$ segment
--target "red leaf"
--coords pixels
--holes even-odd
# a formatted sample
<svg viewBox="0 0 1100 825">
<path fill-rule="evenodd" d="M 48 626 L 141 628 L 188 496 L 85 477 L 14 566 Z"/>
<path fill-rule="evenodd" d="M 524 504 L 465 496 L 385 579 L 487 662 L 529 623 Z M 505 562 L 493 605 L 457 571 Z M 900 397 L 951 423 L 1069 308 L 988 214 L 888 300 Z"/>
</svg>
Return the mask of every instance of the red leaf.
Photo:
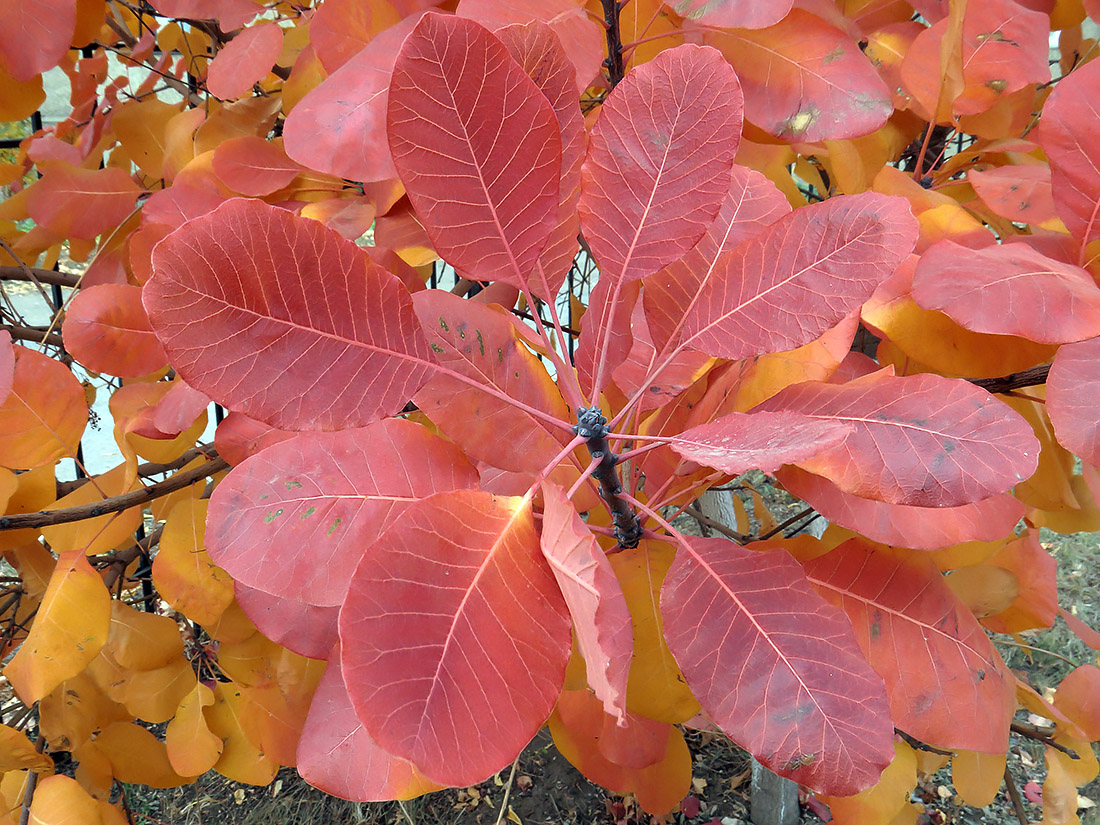
<svg viewBox="0 0 1100 825">
<path fill-rule="evenodd" d="M 675 352 L 667 361 L 657 362 L 658 353 L 651 338 L 649 325 L 643 304 L 637 301 L 632 311 L 630 328 L 631 348 L 625 360 L 615 368 L 613 375 L 616 385 L 629 396 L 638 395 L 638 411 L 643 412 L 663 406 L 684 391 L 703 375 L 713 362 L 710 357 L 702 353 L 688 351 Z M 647 295 L 649 288 L 647 284 L 643 297 Z"/>
<path fill-rule="evenodd" d="M 1051 366 L 1047 381 L 1047 410 L 1059 442 L 1085 462 L 1092 465 L 1100 465 L 1100 416 L 1096 416 L 1100 402 L 1100 337 L 1060 347 Z"/>
<path fill-rule="evenodd" d="M 1030 779 L 1024 786 L 1024 796 L 1033 804 L 1042 804 L 1042 786 Z"/>
<path fill-rule="evenodd" d="M 1044 107 L 1039 140 L 1049 160 L 1055 202 L 1059 215 L 1073 234 L 1083 245 L 1100 236 L 1100 170 L 1095 161 L 1095 137 L 1100 118 L 1100 106 L 1094 93 L 1100 82 L 1100 64 L 1089 63 L 1075 70 L 1058 83 Z"/>
<path fill-rule="evenodd" d="M 811 381 L 787 388 L 756 409 L 790 410 L 811 416 L 848 421 L 855 427 L 843 443 L 798 464 L 804 469 L 830 479 L 845 492 L 889 503 L 929 507 L 951 507 L 975 502 L 1003 492 L 1035 472 L 1040 447 L 1031 428 L 1023 418 L 982 389 L 968 382 L 925 373 L 907 377 L 894 377 L 880 372 L 841 386 Z"/>
<path fill-rule="evenodd" d="M 616 576 L 608 560 L 561 487 L 544 482 L 542 489 L 545 503 L 541 537 L 542 550 L 563 593 L 571 615 L 579 649 L 585 661 L 588 684 L 603 704 L 606 713 L 624 721 L 628 672 L 633 651 L 631 616 Z M 662 730 L 661 745 L 667 741 L 667 731 Z"/>
<path fill-rule="evenodd" d="M 421 775 L 411 763 L 387 753 L 372 739 L 356 716 L 342 678 L 338 655 L 333 655 L 330 660 L 314 695 L 298 747 L 297 768 L 302 777 L 312 785 L 332 795 L 356 801 L 372 801 L 405 800 L 442 788 Z"/>
<path fill-rule="evenodd" d="M 532 21 L 540 21 L 549 25 L 564 48 L 574 68 L 572 96 L 576 107 L 577 94 L 585 91 L 597 77 L 603 55 L 604 36 L 599 24 L 590 18 L 583 5 L 573 0 L 511 0 L 507 3 L 501 3 L 496 0 L 460 0 L 456 14 L 474 20 L 490 29 L 498 29 L 511 24 L 526 24 Z"/>
<path fill-rule="evenodd" d="M 1008 741 L 1008 726 L 1015 707 L 1015 682 L 979 624 L 948 587 L 931 557 L 916 551 L 875 551 L 856 538 L 827 554 L 803 563 L 808 578 L 830 602 L 842 608 L 850 620 L 861 650 L 886 683 L 894 725 L 920 740 L 937 747 L 1003 753 Z"/>
<path fill-rule="evenodd" d="M 686 538 L 661 589 L 661 608 L 667 642 L 704 711 L 734 740 L 772 770 L 817 790 L 837 795 L 851 795 L 873 784 L 893 757 L 893 731 L 882 681 L 861 656 L 844 615 L 813 592 L 799 566 L 785 551 L 752 552 L 724 539 Z"/>
<path fill-rule="evenodd" d="M 475 487 L 478 474 L 457 448 L 418 425 L 401 419 L 386 419 L 365 428 L 331 433 L 308 433 L 269 447 L 237 466 L 217 488 L 211 498 L 206 535 L 207 548 L 213 560 L 243 584 L 282 597 L 320 606 L 338 606 L 343 602 L 351 576 L 362 553 L 413 502 L 439 492 Z"/>
<path fill-rule="evenodd" d="M 1073 342 L 1100 335 L 1100 290 L 1086 270 L 1047 257 L 1023 243 L 994 245 L 981 249 L 970 249 L 948 240 L 942 240 L 927 250 L 918 263 L 914 274 L 912 296 L 925 309 L 941 311 L 962 326 L 975 332 L 1019 336 L 1041 343 L 1058 344 Z M 1059 318 L 1058 323 L 1051 323 L 1051 318 Z"/>
<path fill-rule="evenodd" d="M 418 14 L 407 18 L 373 38 L 363 49 L 299 101 L 287 117 L 283 133 L 286 153 L 294 160 L 313 169 L 338 177 L 367 182 L 387 180 L 396 176 L 386 137 L 386 114 L 389 84 L 398 49 L 422 16 Z"/>
<path fill-rule="evenodd" d="M 671 439 L 672 449 L 687 459 L 736 476 L 755 468 L 771 474 L 781 465 L 805 460 L 828 448 L 836 447 L 851 431 L 851 425 L 841 421 L 811 418 L 796 413 L 759 411 L 752 413 L 732 413 L 700 426 L 692 428 Z"/>
<path fill-rule="evenodd" d="M 208 67 L 207 88 L 212 95 L 227 100 L 241 97 L 251 90 L 252 86 L 265 78 L 281 54 L 283 43 L 282 29 L 277 25 L 270 23 L 261 23 L 244 29 L 219 51 Z"/>
<path fill-rule="evenodd" d="M 735 74 L 716 51 L 693 45 L 681 45 L 630 72 L 603 103 L 600 115 L 592 131 L 582 172 L 582 187 L 579 206 L 582 231 L 607 281 L 633 280 L 652 274 L 687 252 L 699 239 L 716 216 L 730 185 L 732 160 L 739 144 L 742 118 L 741 90 Z"/>
<path fill-rule="evenodd" d="M 214 151 L 211 162 L 214 173 L 232 190 L 244 195 L 261 196 L 270 194 L 288 185 L 301 172 L 301 167 L 289 159 L 283 150 L 281 142 L 268 141 L 255 136 L 242 136 L 221 142 Z"/>
<path fill-rule="evenodd" d="M 137 286 L 106 284 L 80 290 L 68 307 L 62 329 L 66 347 L 81 364 L 96 372 L 128 378 L 134 378 L 150 374 L 167 365 L 167 355 L 154 333 L 142 303 L 141 288 Z"/>
<path fill-rule="evenodd" d="M 220 403 L 282 429 L 323 430 L 360 426 L 400 410 L 430 373 L 431 354 L 419 328 L 407 290 L 392 276 L 374 265 L 358 247 L 322 225 L 255 200 L 233 199 L 169 236 L 156 247 L 153 257 L 154 276 L 145 286 L 144 302 L 151 322 L 176 369 L 187 382 Z"/>
<path fill-rule="evenodd" d="M 807 11 L 796 8 L 777 25 L 757 31 L 709 31 L 704 40 L 719 48 L 736 70 L 744 88 L 746 119 L 771 134 L 789 141 L 813 142 L 857 137 L 871 133 L 883 125 L 893 110 L 890 93 L 874 68 L 851 37 Z"/>
<path fill-rule="evenodd" d="M 1081 641 L 1094 650 L 1100 650 L 1100 632 L 1098 632 L 1081 620 L 1075 615 L 1064 609 L 1060 608 L 1059 613 L 1070 629 Z"/>
<path fill-rule="evenodd" d="M 90 170 L 59 162 L 50 165 L 44 177 L 27 190 L 27 211 L 33 220 L 58 235 L 84 239 L 91 239 L 118 226 L 131 214 L 141 190 L 123 169 L 113 167 Z"/>
<path fill-rule="evenodd" d="M 696 244 L 687 254 L 656 274 L 645 278 L 643 301 L 654 343 L 660 348 L 676 341 L 686 315 L 694 303 L 702 287 L 710 278 L 716 264 L 722 254 L 759 233 L 764 227 L 792 211 L 785 196 L 761 173 L 740 165 L 734 165 L 729 189 L 716 218 Z"/>
<path fill-rule="evenodd" d="M 0 405 L 2 405 L 12 389 L 15 366 L 15 354 L 13 345 L 11 341 L 10 333 L 5 330 L 0 330 Z"/>
<path fill-rule="evenodd" d="M 252 0 L 156 0 L 154 6 L 164 17 L 205 20 L 217 20 L 223 31 L 231 31 L 236 30 L 256 16 L 263 9 Z"/>
<path fill-rule="evenodd" d="M 337 626 L 339 607 L 308 604 L 294 599 L 277 596 L 247 586 L 238 581 L 234 583 L 234 594 L 241 609 L 265 637 L 300 655 L 315 659 L 328 659 L 338 639 Z"/>
<path fill-rule="evenodd" d="M 500 498 L 478 491 L 459 491 L 435 496 L 408 507 L 399 522 L 368 549 L 355 574 L 340 616 L 341 661 L 354 708 L 371 736 L 385 749 L 412 762 L 433 781 L 462 786 L 476 784 L 512 762 L 547 719 L 560 692 L 571 645 L 568 612 L 552 574 L 541 554 L 529 504 L 520 498 Z"/>
<path fill-rule="evenodd" d="M 415 402 L 447 436 L 456 441 L 470 456 L 507 470 L 537 473 L 562 450 L 561 434 L 569 434 L 568 427 L 554 428 L 544 420 L 510 402 L 507 398 L 566 423 L 572 417 L 552 379 L 534 354 L 520 343 L 514 325 L 504 313 L 439 290 L 425 290 L 414 295 L 413 303 L 439 364 L 498 392 L 497 396 L 441 372 L 414 395 Z"/>
<path fill-rule="evenodd" d="M 235 466 L 265 447 L 293 437 L 295 433 L 290 431 L 278 430 L 240 413 L 231 412 L 217 427 L 215 434 L 215 447 L 218 451 L 219 455 Z"/>
<path fill-rule="evenodd" d="M 595 397 L 601 388 L 595 386 L 627 361 L 633 348 L 632 319 L 641 290 L 641 281 L 622 282 L 600 277 L 591 291 L 576 350 L 575 359 L 582 389 Z M 603 376 L 598 374 L 602 363 L 604 370 Z"/>
<path fill-rule="evenodd" d="M 764 231 L 719 258 L 684 318 L 682 345 L 730 359 L 793 349 L 817 338 L 869 298 L 875 287 L 889 276 L 914 247 L 919 227 L 904 199 L 870 193 L 838 197 L 799 209 L 775 222 Z"/>
<path fill-rule="evenodd" d="M 701 808 L 701 804 L 699 798 L 693 795 L 688 795 L 680 804 L 680 812 L 686 817 L 690 819 L 699 815 Z"/>
<path fill-rule="evenodd" d="M 392 156 L 408 195 L 437 252 L 465 276 L 473 280 L 498 280 L 525 287 L 557 218 L 561 160 L 561 141 L 558 123 L 550 103 L 494 36 L 477 24 L 462 18 L 432 13 L 425 16 L 403 44 L 394 67 L 388 101 L 388 132 Z"/>
<path fill-rule="evenodd" d="M 996 614 L 981 619 L 982 626 L 996 633 L 1013 634 L 1039 628 L 1048 628 L 1053 625 L 1059 611 L 1057 588 L 1057 564 L 1054 558 L 1040 543 L 1037 531 L 1030 531 L 1004 546 L 988 559 L 987 564 L 1007 570 L 1014 575 L 1019 583 L 1019 593 L 1008 608 Z"/>
<path fill-rule="evenodd" d="M 918 507 L 898 505 L 863 498 L 845 493 L 827 479 L 792 466 L 778 470 L 777 477 L 786 490 L 810 504 L 829 521 L 858 532 L 869 539 L 889 545 L 926 550 L 935 549 L 969 541 L 994 541 L 1008 534 L 1024 515 L 1027 506 L 1010 494 L 995 495 L 977 502 L 953 507 Z"/>
<path fill-rule="evenodd" d="M 757 0 L 751 3 L 746 3 L 739 0 L 678 0 L 667 3 L 675 9 L 676 13 L 689 20 L 705 26 L 724 28 L 758 29 L 772 26 L 780 22 L 790 11 L 793 4 L 791 0 Z"/>
<path fill-rule="evenodd" d="M 1049 19 L 1043 12 L 1033 11 L 1012 0 L 984 0 L 965 9 L 961 31 L 961 41 L 956 46 L 963 87 L 954 99 L 952 109 L 955 114 L 977 114 L 987 111 L 1006 96 L 1031 84 L 1047 82 L 1050 78 L 1048 37 Z M 941 52 L 949 35 L 950 18 L 944 18 L 936 22 L 915 39 L 902 63 L 901 72 L 903 83 L 923 111 L 922 117 L 936 112 L 941 86 Z"/>
<path fill-rule="evenodd" d="M 168 393 L 155 407 L 152 424 L 162 435 L 175 436 L 185 431 L 211 403 L 209 398 L 191 387 L 177 377 Z"/>
<path fill-rule="evenodd" d="M 58 64 L 69 48 L 76 24 L 77 3 L 73 0 L 6 0 L 0 10 L 3 20 L 0 30 L 0 69 L 18 81 L 28 81 Z"/>
<path fill-rule="evenodd" d="M 973 169 L 967 170 L 967 180 L 981 199 L 995 214 L 1013 221 L 1038 225 L 1056 219 L 1050 168 L 1047 164 L 1026 165 L 999 167 L 981 171 Z"/>
<path fill-rule="evenodd" d="M 507 26 L 496 33 L 513 58 L 532 79 L 552 105 L 559 127 L 562 145 L 562 155 L 557 222 L 539 259 L 541 268 L 532 280 L 531 289 L 539 296 L 549 300 L 555 299 L 563 284 L 578 250 L 578 231 L 577 202 L 580 191 L 580 170 L 584 155 L 586 134 L 577 100 L 576 75 L 560 43 L 549 26 L 538 23 L 530 23 L 524 26 Z M 583 9 L 573 7 L 585 18 Z M 494 3 L 495 8 L 503 8 L 502 4 Z"/>
</svg>

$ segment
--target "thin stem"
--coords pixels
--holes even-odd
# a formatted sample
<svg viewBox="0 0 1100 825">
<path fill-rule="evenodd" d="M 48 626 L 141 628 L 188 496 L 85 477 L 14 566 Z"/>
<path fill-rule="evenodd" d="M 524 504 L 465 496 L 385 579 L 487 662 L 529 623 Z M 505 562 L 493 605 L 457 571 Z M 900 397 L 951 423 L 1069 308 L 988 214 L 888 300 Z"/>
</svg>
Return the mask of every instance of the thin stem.
<svg viewBox="0 0 1100 825">
<path fill-rule="evenodd" d="M 693 506 L 686 506 L 681 509 L 701 523 L 740 544 L 744 545 L 751 540 L 749 536 L 744 535 L 709 517 Z"/>
<path fill-rule="evenodd" d="M 577 481 L 571 487 L 567 493 L 567 498 L 572 499 L 576 493 L 591 476 L 594 471 L 601 461 L 601 457 L 593 457 L 588 466 L 581 474 Z"/>
<path fill-rule="evenodd" d="M 556 301 L 554 297 L 548 297 L 547 306 L 556 335 L 561 356 L 563 362 L 569 351 L 564 332 L 556 307 Z M 567 374 L 565 379 L 571 404 L 575 409 L 583 406 L 583 394 L 575 371 L 571 365 L 564 370 Z M 550 293 L 549 282 L 540 260 L 536 265 L 545 295 Z"/>
<path fill-rule="evenodd" d="M 664 443 L 655 443 L 646 444 L 646 446 L 634 449 L 619 455 L 619 461 L 622 462 L 632 459 L 639 455 L 643 454 L 657 448 L 664 446 Z"/>
<path fill-rule="evenodd" d="M 536 310 L 537 305 L 529 289 L 525 284 L 522 288 L 522 293 L 531 311 L 530 315 L 534 321 L 537 332 L 543 341 L 559 377 L 559 387 L 563 389 L 568 403 L 573 410 L 583 405 L 579 384 L 572 374 L 572 370 L 565 362 L 563 357 L 555 347 L 546 328 L 544 321 Z M 558 328 L 559 345 L 563 354 L 564 352 L 562 332 Z M 540 261 L 539 266 L 540 273 L 542 269 Z M 545 276 L 542 283 L 546 284 Z"/>
<path fill-rule="evenodd" d="M 26 787 L 19 819 L 19 825 L 28 825 L 30 814 L 30 810 L 34 795 L 38 779 L 38 775 L 36 771 L 30 771 L 27 776 L 26 783 Z M 39 753 L 43 752 L 45 741 L 44 736 L 39 732 L 35 745 L 35 750 Z"/>
<path fill-rule="evenodd" d="M 1005 639 L 995 639 L 994 643 L 1013 646 L 1018 648 L 1041 653 L 1058 659 L 1070 665 L 1075 668 L 1079 666 L 1079 663 L 1072 660 L 1061 654 L 1041 648 L 1036 647 L 1013 640 Z"/>
<path fill-rule="evenodd" d="M 916 181 L 920 181 L 924 175 L 923 168 L 925 155 L 930 144 L 931 137 L 934 130 L 934 124 L 930 121 L 927 125 L 923 142 L 916 160 L 913 178 Z M 937 100 L 937 109 L 940 104 Z M 941 84 L 941 96 L 943 90 Z"/>
<path fill-rule="evenodd" d="M 511 791 L 514 783 L 518 762 L 520 757 L 518 755 L 512 764 L 508 780 L 505 786 L 504 797 L 496 821 L 495 825 L 501 825 L 508 809 L 508 805 Z"/>
<path fill-rule="evenodd" d="M 663 38 L 685 33 L 683 29 L 674 29 L 669 31 L 643 37 L 639 39 L 626 44 L 622 46 L 624 53 L 632 51 L 637 46 Z"/>
<path fill-rule="evenodd" d="M 786 520 L 755 540 L 758 541 L 767 540 L 780 533 L 807 516 L 812 514 L 812 518 L 803 525 L 801 529 L 805 529 L 808 525 L 818 518 L 820 514 L 815 512 L 813 507 L 809 507 Z"/>
</svg>

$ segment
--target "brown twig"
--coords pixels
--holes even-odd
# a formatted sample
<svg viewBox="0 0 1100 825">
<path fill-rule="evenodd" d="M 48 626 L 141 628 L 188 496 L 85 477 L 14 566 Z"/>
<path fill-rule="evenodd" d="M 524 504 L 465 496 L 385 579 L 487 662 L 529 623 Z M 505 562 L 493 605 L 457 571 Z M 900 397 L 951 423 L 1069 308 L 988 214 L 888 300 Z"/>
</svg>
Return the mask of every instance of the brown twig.
<svg viewBox="0 0 1100 825">
<path fill-rule="evenodd" d="M 619 16 L 622 5 L 618 0 L 602 0 L 606 30 L 606 37 L 609 55 L 604 65 L 608 68 L 610 85 L 612 89 L 622 80 L 625 74 Z"/>
<path fill-rule="evenodd" d="M 24 281 L 54 284 L 65 287 L 73 287 L 77 285 L 78 275 L 35 268 L 0 265 L 0 280 L 11 281 Z"/>
<path fill-rule="evenodd" d="M 707 516 L 696 508 L 691 506 L 687 506 L 682 511 L 707 527 L 725 536 L 742 545 L 748 542 L 750 538 Z"/>
<path fill-rule="evenodd" d="M 147 478 L 177 470 L 185 466 L 195 459 L 201 456 L 210 459 L 218 457 L 216 449 L 210 444 L 200 443 L 173 461 L 166 463 L 158 463 L 150 462 L 137 465 L 137 476 Z M 89 482 L 88 477 L 69 481 L 57 482 L 57 497 L 61 498 Z"/>
<path fill-rule="evenodd" d="M 1071 759 L 1078 760 L 1079 756 L 1075 751 L 1053 740 L 1055 731 L 1054 727 L 1040 726 L 1029 722 L 1013 721 L 1010 726 L 1011 731 L 1025 737 L 1042 743 L 1069 756 Z"/>
<path fill-rule="evenodd" d="M 18 340 L 22 340 L 48 344 L 60 348 L 63 346 L 63 339 L 61 334 L 18 325 L 0 324 L 0 328 L 8 331 L 13 339 Z"/>
<path fill-rule="evenodd" d="M 1029 821 L 1019 791 L 1016 786 L 1007 764 L 1006 765 L 1004 775 L 1004 779 L 1009 798 L 1012 802 L 1016 816 L 1021 825 L 1028 825 Z"/>
<path fill-rule="evenodd" d="M 915 749 L 944 756 L 954 756 L 954 751 L 946 750 L 930 745 L 919 740 L 907 733 L 895 727 L 894 732 L 899 736 L 911 747 Z"/>
<path fill-rule="evenodd" d="M 229 463 L 219 456 L 194 469 L 176 474 L 165 480 L 144 488 L 84 505 L 23 514 L 16 514 L 0 517 L 0 531 L 26 528 L 39 528 L 50 525 L 73 522 L 123 511 L 132 507 L 144 505 L 150 501 L 187 487 L 209 476 L 229 468 Z"/>
<path fill-rule="evenodd" d="M 1017 389 L 1045 384 L 1051 365 L 1047 364 L 1034 367 L 1005 376 L 992 378 L 975 378 L 967 379 L 969 382 L 985 389 L 991 393 L 1005 393 Z"/>
<path fill-rule="evenodd" d="M 21 810 L 19 821 L 19 825 L 28 825 L 31 806 L 37 782 L 38 776 L 37 771 L 30 771 L 27 776 L 27 783 Z M 45 743 L 44 737 L 40 732 L 36 740 L 35 749 L 38 753 L 42 753 Z"/>
</svg>

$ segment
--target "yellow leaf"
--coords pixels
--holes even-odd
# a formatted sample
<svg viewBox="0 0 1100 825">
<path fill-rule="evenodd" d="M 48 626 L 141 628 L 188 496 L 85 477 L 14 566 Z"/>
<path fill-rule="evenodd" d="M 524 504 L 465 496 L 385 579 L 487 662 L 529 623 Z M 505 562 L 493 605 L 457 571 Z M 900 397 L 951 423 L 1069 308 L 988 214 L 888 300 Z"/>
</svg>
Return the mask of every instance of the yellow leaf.
<svg viewBox="0 0 1100 825">
<path fill-rule="evenodd" d="M 98 749 L 109 759 L 115 778 L 123 782 L 145 785 L 156 788 L 167 788 L 189 783 L 192 779 L 178 774 L 173 768 L 169 760 L 165 744 L 157 739 L 150 731 L 133 723 L 119 722 L 109 726 L 93 741 Z"/>
<path fill-rule="evenodd" d="M 27 639 L 4 671 L 20 698 L 28 704 L 38 701 L 53 690 L 59 683 L 80 673 L 97 655 L 107 640 L 110 622 L 110 597 L 99 575 L 92 569 L 83 552 L 78 550 L 61 555 Z"/>
<path fill-rule="evenodd" d="M 166 147 L 166 133 L 168 124 L 179 111 L 179 107 L 153 98 L 147 98 L 140 101 L 128 102 L 114 108 L 111 121 L 115 134 L 126 153 L 146 176 L 156 179 L 161 177 Z"/>
<path fill-rule="evenodd" d="M 838 825 L 886 825 L 905 809 L 911 792 L 916 784 L 916 758 L 912 748 L 904 742 L 894 741 L 895 757 L 874 786 L 854 796 L 844 797 L 820 796 L 829 806 L 833 816 L 833 822 Z"/>
<path fill-rule="evenodd" d="M 2 67 L 0 67 L 0 121 L 9 122 L 25 120 L 37 111 L 45 99 L 42 76 L 38 74 L 27 81 L 17 81 Z"/>
<path fill-rule="evenodd" d="M 210 688 L 201 683 L 196 683 L 195 687 L 180 703 L 174 718 L 167 726 L 166 735 L 167 755 L 175 771 L 181 775 L 196 776 L 204 773 L 215 765 L 223 750 L 223 740 L 211 732 L 202 708 L 214 705 L 214 695 Z"/>
<path fill-rule="evenodd" d="M 204 534 L 207 505 L 207 500 L 185 499 L 176 504 L 169 514 L 162 534 L 158 552 L 153 561 L 153 582 L 157 590 L 170 605 L 190 619 L 204 626 L 214 625 L 233 601 L 233 584 L 228 574 L 212 562 L 204 547 Z"/>
<path fill-rule="evenodd" d="M 1080 821 L 1077 815 L 1077 788 L 1068 772 L 1070 757 L 1048 746 L 1046 754 L 1047 776 L 1043 784 L 1043 818 L 1040 825 L 1079 825 Z"/>
<path fill-rule="evenodd" d="M 6 725 L 0 725 L 0 772 L 28 769 L 41 773 L 53 773 L 53 761 L 46 755 L 36 750 L 34 743 L 30 741 L 24 733 Z"/>
<path fill-rule="evenodd" d="M 215 766 L 215 770 L 228 778 L 245 784 L 266 785 L 275 777 L 279 764 L 262 752 L 248 737 L 242 725 L 241 717 L 244 701 L 240 690 L 231 683 L 218 682 L 214 688 L 215 702 L 207 714 L 211 731 L 223 739 L 225 744 L 222 754 Z"/>
<path fill-rule="evenodd" d="M 952 783 L 965 804 L 982 809 L 992 803 L 1003 781 L 1006 761 L 1006 754 L 990 754 L 971 751 L 958 751 L 952 761 Z"/>
<path fill-rule="evenodd" d="M 40 781 L 35 790 L 30 810 L 30 825 L 102 825 L 98 802 L 84 790 L 75 780 L 63 775 L 55 775 Z"/>
<path fill-rule="evenodd" d="M 41 511 L 56 500 L 56 483 L 53 464 L 48 464 L 33 470 L 16 475 L 17 487 L 11 494 L 7 502 L 6 514 L 15 514 Z M 0 532 L 0 552 L 8 549 L 36 541 L 39 534 L 36 529 L 29 528 Z"/>
<path fill-rule="evenodd" d="M 177 623 L 171 618 L 136 610 L 117 601 L 112 601 L 111 626 L 105 650 L 122 668 L 143 671 L 164 667 L 179 659 L 184 653 L 183 643 Z"/>
<path fill-rule="evenodd" d="M 1008 608 L 1020 593 L 1021 583 L 1015 574 L 1004 568 L 988 564 L 981 564 L 953 571 L 944 580 L 961 601 L 980 619 L 997 614 Z"/>
<path fill-rule="evenodd" d="M 86 671 L 60 683 L 50 694 L 42 699 L 40 705 L 40 729 L 51 749 L 71 751 L 85 742 L 94 734 L 115 721 L 127 721 L 132 717 L 122 705 L 110 699 L 89 673 Z"/>
<path fill-rule="evenodd" d="M 98 517 L 44 527 L 41 532 L 55 552 L 82 550 L 89 556 L 109 551 L 130 540 L 142 522 L 142 508 L 137 506 L 118 513 L 111 513 Z M 127 465 L 122 464 L 84 484 L 58 501 L 48 509 L 52 510 L 95 503 L 103 499 L 136 489 L 137 482 L 127 483 Z"/>
<path fill-rule="evenodd" d="M 609 557 L 631 612 L 635 643 L 628 681 L 627 708 L 651 719 L 676 724 L 691 718 L 699 712 L 699 704 L 690 691 L 664 639 L 662 622 L 658 609 L 660 589 L 674 557 L 673 547 L 665 543 L 643 540 L 637 548 L 613 554 Z"/>
</svg>

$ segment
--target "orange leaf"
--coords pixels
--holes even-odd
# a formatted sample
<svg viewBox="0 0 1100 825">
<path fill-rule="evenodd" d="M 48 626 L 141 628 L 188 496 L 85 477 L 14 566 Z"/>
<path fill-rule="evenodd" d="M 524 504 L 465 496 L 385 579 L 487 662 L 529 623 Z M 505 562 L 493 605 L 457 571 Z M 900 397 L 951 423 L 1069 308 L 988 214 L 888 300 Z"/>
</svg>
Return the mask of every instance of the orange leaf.
<svg viewBox="0 0 1100 825">
<path fill-rule="evenodd" d="M 99 803 L 90 795 L 72 778 L 61 775 L 54 775 L 40 781 L 35 789 L 31 806 L 29 821 L 30 825 L 101 825 L 102 821 L 99 811 Z"/>
<path fill-rule="evenodd" d="M 0 463 L 14 469 L 32 469 L 66 456 L 74 456 L 87 421 L 88 407 L 82 385 L 62 363 L 36 351 L 22 347 L 15 347 L 15 370 L 11 392 L 0 406 Z"/>
<path fill-rule="evenodd" d="M 111 513 L 93 518 L 42 527 L 42 534 L 55 552 L 81 551 L 88 555 L 93 555 L 111 550 L 131 538 L 142 522 L 142 508 L 138 506 L 117 513 Z M 136 482 L 127 483 L 127 466 L 123 464 L 89 481 L 50 506 L 50 510 L 95 503 L 106 497 L 114 496 L 136 488 Z"/>
<path fill-rule="evenodd" d="M 907 804 L 910 793 L 916 785 L 916 771 L 917 761 L 913 749 L 903 742 L 895 740 L 894 744 L 895 756 L 876 784 L 854 796 L 842 797 L 820 796 L 828 804 L 833 815 L 833 822 L 837 825 L 863 825 L 867 823 L 889 823 Z"/>
<path fill-rule="evenodd" d="M 80 290 L 67 308 L 62 332 L 66 346 L 79 362 L 93 371 L 121 377 L 135 378 L 152 373 L 167 365 L 167 357 L 152 329 L 141 301 L 141 287 L 126 284 L 104 284 Z"/>
<path fill-rule="evenodd" d="M 266 77 L 282 52 L 283 34 L 280 26 L 268 23 L 261 23 L 245 29 L 221 49 L 210 64 L 208 70 L 207 87 L 212 95 L 227 100 L 243 96 L 253 85 Z"/>
<path fill-rule="evenodd" d="M 1054 705 L 1074 721 L 1081 729 L 1087 738 L 1094 741 L 1100 739 L 1100 670 L 1094 665 L 1084 665 L 1077 668 L 1064 678 L 1058 687 L 1054 700 Z"/>
<path fill-rule="evenodd" d="M 98 573 L 92 569 L 83 552 L 79 550 L 61 554 L 28 638 L 4 671 L 20 698 L 27 704 L 38 701 L 52 691 L 59 683 L 80 673 L 97 654 L 106 642 L 110 623 L 110 597 Z"/>
<path fill-rule="evenodd" d="M 135 208 L 135 201 L 141 190 L 132 180 L 127 172 L 119 168 L 88 170 L 62 162 L 50 164 L 44 177 L 27 190 L 27 206 L 30 217 L 38 224 L 62 236 L 84 239 L 93 239 L 121 224 Z"/>
<path fill-rule="evenodd" d="M 240 689 L 231 683 L 218 682 L 214 688 L 215 702 L 207 714 L 210 730 L 224 740 L 224 750 L 214 768 L 224 776 L 238 782 L 257 785 L 266 785 L 273 779 L 279 766 L 276 762 L 261 751 L 258 745 L 250 740 L 242 726 L 241 716 L 244 702 Z"/>
</svg>

